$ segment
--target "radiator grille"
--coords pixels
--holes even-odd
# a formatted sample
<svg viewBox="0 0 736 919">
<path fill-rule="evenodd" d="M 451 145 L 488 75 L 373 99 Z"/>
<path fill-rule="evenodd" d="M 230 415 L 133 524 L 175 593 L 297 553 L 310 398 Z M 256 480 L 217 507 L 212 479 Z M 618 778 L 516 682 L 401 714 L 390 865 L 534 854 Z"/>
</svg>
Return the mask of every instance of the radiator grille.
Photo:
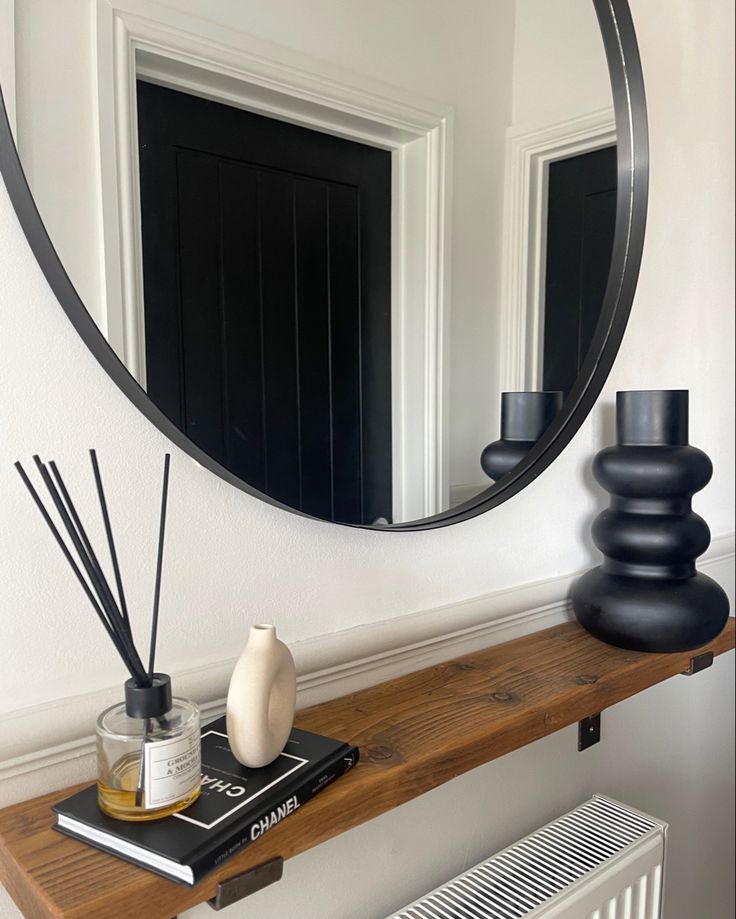
<svg viewBox="0 0 736 919">
<path fill-rule="evenodd" d="M 633 883 L 625 888 L 616 896 L 609 899 L 599 907 L 589 913 L 589 919 L 639 919 L 660 916 L 662 870 L 661 866 L 655 866 L 646 873 L 642 875 Z"/>
<path fill-rule="evenodd" d="M 559 910 L 561 902 L 576 903 L 575 915 L 593 919 L 652 919 L 660 915 L 661 863 L 665 824 L 598 794 L 587 802 L 393 915 L 390 919 L 523 919 L 527 917 L 573 915 Z M 645 865 L 634 860 L 611 893 L 610 882 L 598 890 L 599 898 L 580 896 L 581 889 L 590 891 L 592 877 L 600 880 L 612 872 L 615 863 L 623 863 L 630 854 L 657 836 L 660 846 L 654 863 Z"/>
</svg>

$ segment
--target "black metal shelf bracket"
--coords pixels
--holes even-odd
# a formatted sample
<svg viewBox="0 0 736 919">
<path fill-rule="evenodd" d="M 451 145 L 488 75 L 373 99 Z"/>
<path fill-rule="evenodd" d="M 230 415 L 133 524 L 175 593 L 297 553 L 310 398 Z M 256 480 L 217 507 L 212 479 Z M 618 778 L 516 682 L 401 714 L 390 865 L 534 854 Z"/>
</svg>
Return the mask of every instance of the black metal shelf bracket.
<svg viewBox="0 0 736 919">
<path fill-rule="evenodd" d="M 578 722 L 578 751 L 582 752 L 599 742 L 601 738 L 601 714 L 598 713 L 585 718 Z M 698 673 L 712 665 L 714 660 L 714 652 L 708 651 L 692 657 L 686 670 L 682 671 L 683 675 L 690 676 Z"/>
<path fill-rule="evenodd" d="M 283 874 L 284 858 L 276 857 L 246 871 L 218 883 L 215 897 L 207 901 L 212 909 L 218 911 L 227 907 L 280 880 Z"/>
<path fill-rule="evenodd" d="M 581 720 L 578 724 L 578 751 L 581 752 L 598 743 L 601 738 L 601 714 L 597 713 Z"/>
<path fill-rule="evenodd" d="M 708 651 L 691 658 L 687 669 L 681 673 L 684 675 L 690 676 L 700 672 L 713 664 L 714 658 L 714 654 L 712 651 Z"/>
</svg>

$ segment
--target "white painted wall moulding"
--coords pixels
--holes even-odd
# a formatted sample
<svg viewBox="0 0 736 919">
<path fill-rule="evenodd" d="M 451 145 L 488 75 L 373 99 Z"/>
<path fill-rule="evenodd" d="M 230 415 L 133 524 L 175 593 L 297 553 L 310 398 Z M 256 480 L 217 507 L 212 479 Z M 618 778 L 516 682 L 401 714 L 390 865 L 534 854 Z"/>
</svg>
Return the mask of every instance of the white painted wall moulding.
<svg viewBox="0 0 736 919">
<path fill-rule="evenodd" d="M 297 706 L 301 709 L 464 654 L 504 642 L 567 621 L 571 615 L 567 594 L 578 573 L 535 582 L 381 622 L 317 637 L 291 645 L 297 667 Z M 69 697 L 0 716 L 0 735 L 3 739 L 3 758 L 0 762 L 0 802 L 8 803 L 94 776 L 94 741 L 90 729 L 100 711 L 119 701 L 120 687 L 112 687 L 103 691 Z M 171 675 L 179 693 L 198 702 L 205 720 L 223 713 L 229 679 L 235 664 L 235 657 Z M 734 606 L 734 534 L 714 540 L 698 567 L 722 584 Z"/>
</svg>

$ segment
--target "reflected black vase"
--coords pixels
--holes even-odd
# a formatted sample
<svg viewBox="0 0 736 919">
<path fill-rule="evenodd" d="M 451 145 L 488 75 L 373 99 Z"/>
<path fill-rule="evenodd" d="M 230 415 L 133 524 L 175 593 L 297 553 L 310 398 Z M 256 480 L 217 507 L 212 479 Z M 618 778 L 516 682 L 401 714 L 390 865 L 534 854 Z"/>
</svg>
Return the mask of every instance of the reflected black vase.
<svg viewBox="0 0 736 919">
<path fill-rule="evenodd" d="M 654 652 L 676 652 L 698 648 L 716 637 L 725 625 L 730 611 L 727 596 L 714 580 L 696 571 L 695 560 L 710 544 L 710 531 L 705 521 L 691 510 L 691 499 L 712 477 L 712 463 L 706 454 L 688 444 L 688 391 L 633 391 L 617 393 L 617 446 L 603 449 L 593 461 L 594 478 L 611 494 L 610 507 L 595 519 L 592 530 L 593 540 L 605 557 L 602 565 L 586 573 L 572 585 L 572 604 L 578 620 L 594 636 L 613 645 L 629 649 Z"/>
<path fill-rule="evenodd" d="M 481 467 L 488 477 L 496 481 L 516 466 L 530 450 L 555 418 L 563 404 L 563 393 L 559 391 L 548 391 L 538 392 L 528 391 L 526 392 L 504 392 L 501 396 L 501 438 L 485 447 L 481 455 Z"/>
</svg>

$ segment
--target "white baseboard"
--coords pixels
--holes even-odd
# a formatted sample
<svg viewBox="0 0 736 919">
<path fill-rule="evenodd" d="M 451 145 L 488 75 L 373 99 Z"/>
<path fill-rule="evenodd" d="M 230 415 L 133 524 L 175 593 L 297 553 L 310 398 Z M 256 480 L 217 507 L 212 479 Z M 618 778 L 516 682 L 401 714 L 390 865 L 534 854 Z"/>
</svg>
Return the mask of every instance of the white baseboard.
<svg viewBox="0 0 736 919">
<path fill-rule="evenodd" d="M 570 619 L 569 588 L 578 573 L 568 575 L 515 587 L 452 604 L 314 638 L 292 645 L 298 673 L 298 707 L 304 708 L 472 651 L 507 641 Z M 94 741 L 89 728 L 101 710 L 119 700 L 119 686 L 105 690 L 66 698 L 0 716 L 3 758 L 0 762 L 0 803 L 5 804 L 94 777 Z M 235 658 L 172 674 L 180 693 L 199 702 L 205 720 L 221 714 Z M 714 540 L 698 567 L 720 582 L 734 604 L 734 534 Z"/>
</svg>

